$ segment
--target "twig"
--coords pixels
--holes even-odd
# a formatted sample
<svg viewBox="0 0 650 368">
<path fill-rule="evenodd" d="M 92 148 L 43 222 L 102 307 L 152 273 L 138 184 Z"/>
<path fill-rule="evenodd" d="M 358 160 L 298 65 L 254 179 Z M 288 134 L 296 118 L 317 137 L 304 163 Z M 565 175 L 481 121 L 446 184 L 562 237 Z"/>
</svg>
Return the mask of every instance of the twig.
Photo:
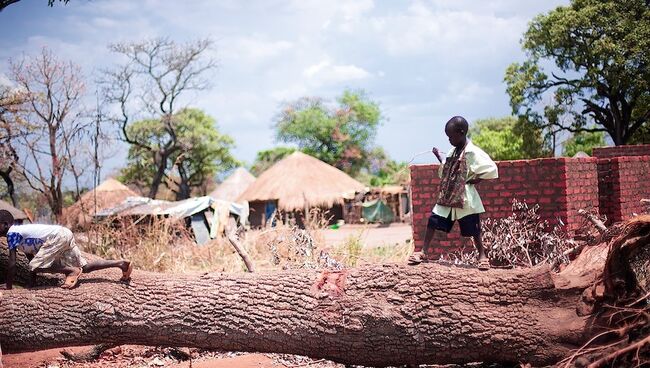
<svg viewBox="0 0 650 368">
<path fill-rule="evenodd" d="M 583 216 L 595 226 L 599 233 L 604 233 L 607 229 L 607 227 L 593 214 L 588 212 L 583 209 L 578 209 L 578 213 Z"/>
<path fill-rule="evenodd" d="M 242 259 L 246 267 L 248 272 L 252 273 L 255 272 L 253 263 L 250 257 L 243 246 L 234 236 L 234 232 L 231 232 L 226 229 L 226 235 L 229 241 L 235 250 L 239 255 Z"/>
<path fill-rule="evenodd" d="M 581 243 L 580 243 L 573 247 L 565 251 L 561 254 L 561 257 L 556 258 L 554 262 L 552 264 L 550 269 L 554 269 L 559 266 L 563 257 L 568 257 L 579 252 L 586 246 L 585 242 Z"/>
<path fill-rule="evenodd" d="M 631 344 L 624 348 L 618 350 L 590 364 L 587 368 L 598 368 L 603 366 L 607 363 L 615 359 L 620 356 L 632 351 L 636 349 L 637 351 L 643 347 L 647 344 L 650 344 L 650 336 L 647 337 L 633 344 Z"/>
</svg>

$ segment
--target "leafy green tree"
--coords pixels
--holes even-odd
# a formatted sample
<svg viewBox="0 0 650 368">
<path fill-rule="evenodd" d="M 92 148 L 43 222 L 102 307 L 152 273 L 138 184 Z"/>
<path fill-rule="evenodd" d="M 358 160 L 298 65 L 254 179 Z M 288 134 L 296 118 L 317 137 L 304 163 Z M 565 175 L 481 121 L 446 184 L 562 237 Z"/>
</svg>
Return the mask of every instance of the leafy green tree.
<svg viewBox="0 0 650 368">
<path fill-rule="evenodd" d="M 564 143 L 563 156 L 572 157 L 579 152 L 584 152 L 591 156 L 594 147 L 600 147 L 605 145 L 605 136 L 603 132 L 580 132 L 575 134 Z"/>
<path fill-rule="evenodd" d="M 529 122 L 550 132 L 565 130 L 572 132 L 607 132 L 616 145 L 626 144 L 643 125 L 648 123 L 650 116 L 650 25 L 650 7 L 645 0 L 572 0 L 570 6 L 561 6 L 545 14 L 537 16 L 531 23 L 522 40 L 523 48 L 528 52 L 528 59 L 521 64 L 515 63 L 507 68 L 505 79 L 513 112 Z M 541 66 L 549 61 L 555 64 L 549 76 Z"/>
<path fill-rule="evenodd" d="M 636 131 L 628 143 L 631 144 L 650 144 L 650 122 L 647 122 Z"/>
<path fill-rule="evenodd" d="M 374 147 L 369 153 L 368 162 L 368 166 L 362 169 L 355 177 L 355 179 L 369 186 L 378 187 L 393 184 L 406 184 L 409 180 L 409 172 L 407 162 L 401 162 L 391 159 L 382 147 Z"/>
<path fill-rule="evenodd" d="M 229 153 L 235 143 L 230 136 L 220 133 L 216 127 L 214 119 L 198 109 L 184 109 L 171 116 L 171 123 L 175 128 L 175 139 L 180 149 L 175 151 L 167 157 L 166 167 L 173 168 L 173 172 L 165 172 L 165 182 L 171 190 L 175 193 L 177 200 L 189 198 L 193 188 L 198 188 L 217 173 L 236 167 L 240 163 Z M 150 119 L 136 122 L 129 125 L 127 134 L 135 140 L 147 143 L 143 145 L 132 145 L 129 149 L 127 167 L 122 170 L 122 180 L 128 183 L 133 183 L 143 187 L 150 186 L 157 172 L 157 167 L 154 163 L 160 147 L 170 140 L 167 123 L 160 120 Z M 169 185 L 171 181 L 174 185 Z"/>
<path fill-rule="evenodd" d="M 373 147 L 374 138 L 379 124 L 382 118 L 378 104 L 368 99 L 364 92 L 346 90 L 337 100 L 339 105 L 335 107 L 327 105 L 323 100 L 316 98 L 302 98 L 284 107 L 276 122 L 277 138 L 281 142 L 297 144 L 302 151 L 334 166 L 354 176 L 363 168 L 367 167 L 369 155 Z"/>
<path fill-rule="evenodd" d="M 296 148 L 288 147 L 284 147 L 280 146 L 271 149 L 259 151 L 256 156 L 256 158 L 251 168 L 251 173 L 256 176 L 258 176 L 276 163 L 281 160 L 285 157 L 296 151 Z"/>
<path fill-rule="evenodd" d="M 539 129 L 523 124 L 514 117 L 504 117 L 502 118 L 492 118 L 476 120 L 471 126 L 468 134 L 473 143 L 480 147 L 495 160 L 509 160 L 533 158 L 548 156 L 550 152 L 549 148 L 545 143 Z"/>
</svg>

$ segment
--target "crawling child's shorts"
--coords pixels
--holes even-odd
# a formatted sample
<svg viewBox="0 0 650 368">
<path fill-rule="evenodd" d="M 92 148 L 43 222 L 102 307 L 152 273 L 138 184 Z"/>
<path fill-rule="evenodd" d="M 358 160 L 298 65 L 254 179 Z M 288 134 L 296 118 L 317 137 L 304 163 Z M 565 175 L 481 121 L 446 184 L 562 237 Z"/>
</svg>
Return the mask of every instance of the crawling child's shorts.
<svg viewBox="0 0 650 368">
<path fill-rule="evenodd" d="M 29 264 L 29 268 L 33 271 L 40 268 L 61 267 L 82 267 L 88 263 L 83 257 L 76 243 L 72 232 L 66 228 L 61 228 L 61 230 L 47 239 L 34 256 Z"/>
<path fill-rule="evenodd" d="M 479 214 L 472 214 L 461 218 L 458 221 L 460 228 L 461 235 L 465 237 L 472 237 L 480 235 L 480 218 Z M 439 230 L 449 233 L 453 226 L 455 221 L 451 220 L 451 213 L 447 219 L 434 213 L 432 213 L 428 220 L 427 228 Z"/>
</svg>

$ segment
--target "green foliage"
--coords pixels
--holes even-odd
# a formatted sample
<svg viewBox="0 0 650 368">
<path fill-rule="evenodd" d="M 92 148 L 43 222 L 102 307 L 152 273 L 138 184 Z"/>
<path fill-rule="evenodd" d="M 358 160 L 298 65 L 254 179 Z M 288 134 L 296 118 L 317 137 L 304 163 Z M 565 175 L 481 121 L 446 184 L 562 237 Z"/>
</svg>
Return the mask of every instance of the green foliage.
<svg viewBox="0 0 650 368">
<path fill-rule="evenodd" d="M 185 109 L 170 117 L 169 123 L 174 129 L 169 129 L 166 122 L 153 119 L 138 121 L 128 126 L 128 134 L 136 142 L 146 142 L 146 146 L 132 145 L 129 149 L 127 167 L 122 170 L 121 182 L 133 183 L 143 187 L 149 187 L 156 173 L 157 161 L 161 159 L 157 153 L 163 144 L 170 141 L 170 131 L 175 132 L 178 148 L 166 158 L 167 162 L 166 167 L 176 169 L 176 185 L 170 188 L 176 193 L 178 199 L 188 198 L 191 194 L 191 189 L 199 187 L 207 180 L 219 172 L 231 169 L 239 165 L 238 161 L 231 155 L 230 151 L 234 146 L 234 141 L 230 136 L 220 133 L 216 127 L 214 119 L 198 109 Z M 169 173 L 165 173 L 166 177 L 170 178 Z"/>
<path fill-rule="evenodd" d="M 650 122 L 647 122 L 641 126 L 633 135 L 628 143 L 631 144 L 650 144 Z"/>
<path fill-rule="evenodd" d="M 530 56 L 524 63 L 514 63 L 507 68 L 505 79 L 513 113 L 535 126 L 546 129 L 547 133 L 559 130 L 599 132 L 607 132 L 616 145 L 627 143 L 639 128 L 648 122 L 650 115 L 650 33 L 650 8 L 645 0 L 572 0 L 571 5 L 558 7 L 548 13 L 537 16 L 531 23 L 522 40 L 523 46 Z M 541 62 L 551 61 L 555 64 L 550 75 L 543 71 Z"/>
<path fill-rule="evenodd" d="M 382 147 L 374 147 L 368 154 L 367 167 L 363 168 L 355 177 L 355 179 L 369 186 L 379 187 L 392 184 L 406 184 L 409 180 L 409 173 L 407 163 L 393 160 L 386 153 Z"/>
<path fill-rule="evenodd" d="M 605 136 L 603 132 L 580 132 L 575 134 L 564 143 L 563 156 L 572 157 L 577 153 L 582 151 L 591 156 L 594 147 L 600 147 L 605 145 Z"/>
<path fill-rule="evenodd" d="M 368 166 L 368 160 L 378 126 L 382 118 L 378 104 L 368 99 L 362 91 L 355 92 L 346 90 L 338 100 L 338 107 L 327 106 L 321 99 L 313 98 L 302 98 L 284 107 L 277 120 L 276 127 L 278 140 L 287 143 L 295 143 L 302 151 L 353 175 L 357 174 L 361 169 Z"/>
<path fill-rule="evenodd" d="M 509 160 L 535 158 L 549 155 L 549 151 L 543 140 L 539 129 L 519 122 L 517 118 L 513 117 L 505 117 L 501 118 L 496 118 L 480 119 L 475 121 L 470 128 L 468 135 L 474 144 L 481 148 L 495 160 Z"/>
<path fill-rule="evenodd" d="M 371 186 L 380 187 L 386 185 L 407 183 L 409 179 L 409 173 L 407 164 L 404 162 L 400 162 L 393 160 L 388 160 L 386 164 L 370 177 L 369 184 Z"/>
<path fill-rule="evenodd" d="M 251 168 L 251 173 L 257 177 L 258 176 L 276 163 L 281 160 L 285 157 L 296 151 L 296 149 L 291 147 L 274 147 L 274 148 L 266 150 L 259 151 L 256 156 L 256 158 Z"/>
</svg>

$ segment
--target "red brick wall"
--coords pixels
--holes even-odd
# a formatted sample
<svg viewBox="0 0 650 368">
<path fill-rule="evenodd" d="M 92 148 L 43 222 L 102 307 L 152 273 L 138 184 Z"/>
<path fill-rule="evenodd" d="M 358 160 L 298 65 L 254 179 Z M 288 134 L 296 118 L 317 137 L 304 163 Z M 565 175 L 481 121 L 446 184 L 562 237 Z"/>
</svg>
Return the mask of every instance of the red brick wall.
<svg viewBox="0 0 650 368">
<path fill-rule="evenodd" d="M 578 210 L 582 209 L 595 212 L 599 212 L 599 198 L 598 175 L 597 164 L 598 160 L 594 158 L 576 158 L 572 159 L 564 158 L 565 165 L 567 175 L 566 186 L 567 205 L 566 209 L 567 213 L 566 229 L 572 234 L 581 228 L 584 222 L 584 217 L 578 214 Z"/>
<path fill-rule="evenodd" d="M 609 223 L 630 219 L 635 213 L 639 214 L 644 212 L 644 208 L 639 201 L 644 198 L 650 198 L 650 155 L 645 156 L 628 156 L 602 159 L 598 160 L 598 168 L 600 203 L 600 213 L 605 215 Z"/>
<path fill-rule="evenodd" d="M 593 157 L 599 158 L 609 158 L 625 156 L 650 156 L 650 145 L 628 145 L 626 146 L 620 146 L 606 147 L 594 148 L 592 153 Z"/>
<path fill-rule="evenodd" d="M 499 179 L 485 181 L 478 185 L 478 190 L 487 212 L 482 217 L 503 218 L 511 215 L 511 203 L 514 198 L 532 205 L 540 204 L 539 212 L 541 218 L 557 224 L 559 219 L 570 231 L 578 229 L 583 219 L 576 213 L 579 208 L 598 208 L 598 189 L 596 172 L 596 159 L 592 158 L 573 159 L 563 158 L 545 159 L 508 161 L 498 162 Z M 437 174 L 438 165 L 411 165 L 411 187 L 413 218 L 413 235 L 418 251 L 422 246 L 427 219 L 435 203 L 439 181 Z M 471 240 L 461 238 L 457 227 L 448 235 L 438 231 L 429 250 L 436 255 L 457 251 L 463 247 L 472 248 Z"/>
</svg>

